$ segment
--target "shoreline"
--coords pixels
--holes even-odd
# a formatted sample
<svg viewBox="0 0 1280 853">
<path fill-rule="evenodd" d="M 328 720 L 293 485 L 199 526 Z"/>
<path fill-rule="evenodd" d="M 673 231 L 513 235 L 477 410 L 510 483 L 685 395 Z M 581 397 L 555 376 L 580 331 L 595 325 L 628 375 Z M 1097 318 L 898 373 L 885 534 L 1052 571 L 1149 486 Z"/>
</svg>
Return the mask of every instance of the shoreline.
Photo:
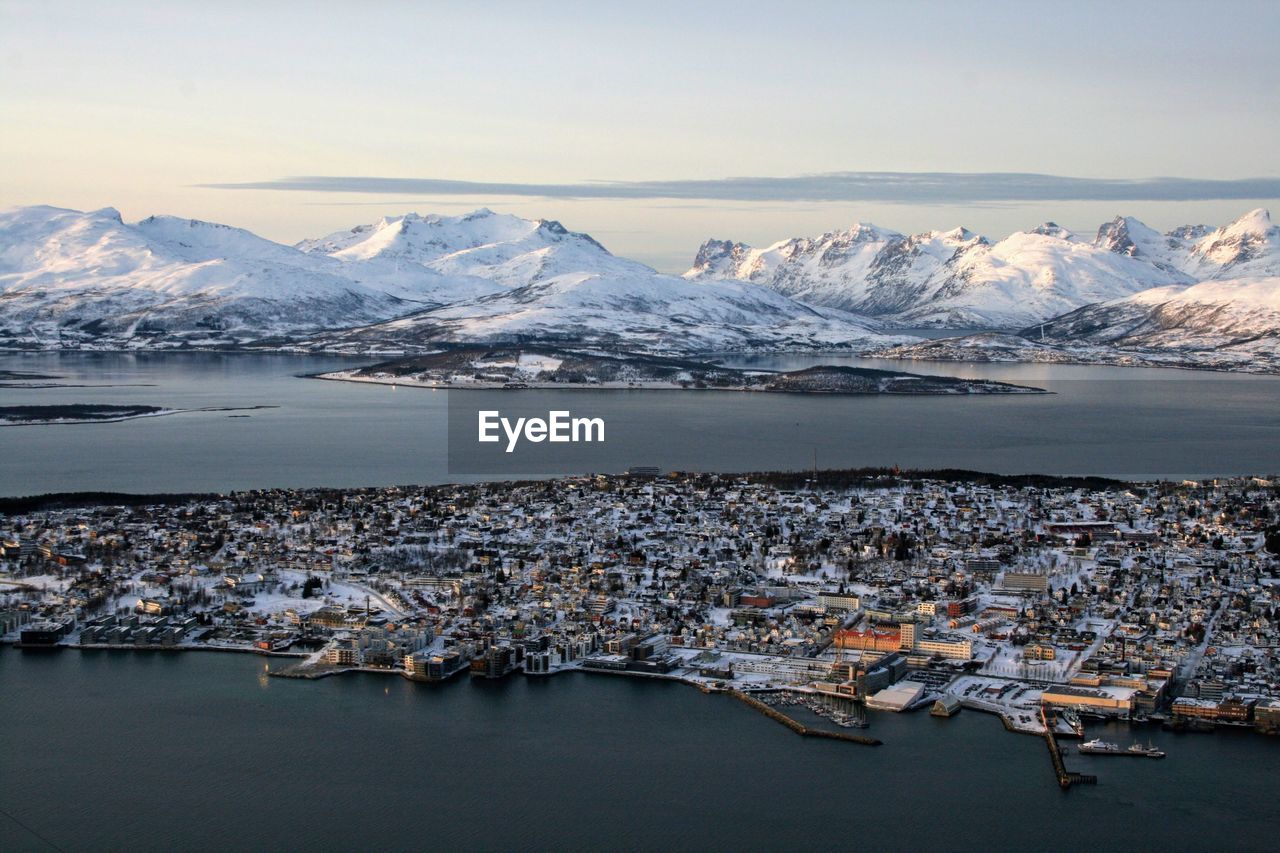
<svg viewBox="0 0 1280 853">
<path fill-rule="evenodd" d="M 772 348 L 648 353 L 656 356 L 686 358 L 701 358 L 728 355 L 765 356 L 835 356 L 907 363 L 956 364 L 1041 367 L 1048 366 L 1107 367 L 1134 369 L 1159 369 L 1232 375 L 1280 377 L 1280 366 L 1250 369 L 1247 361 L 1242 360 L 1238 366 L 1223 367 L 1180 360 L 1165 362 L 1156 359 L 1155 353 L 1122 350 L 1092 358 L 1063 351 L 1052 351 L 1064 357 L 1039 359 L 948 357 L 925 358 L 889 355 L 880 350 L 825 348 Z M 216 347 L 132 348 L 122 347 L 88 348 L 69 347 L 29 348 L 0 346 L 0 356 L 85 355 L 121 355 L 154 356 L 183 355 L 287 356 L 305 358 L 340 358 L 357 360 L 399 358 L 427 355 L 439 351 L 431 348 L 373 350 L 357 352 L 331 349 L 260 348 L 238 346 Z M 471 342 L 472 345 L 520 345 L 497 342 Z M 457 347 L 469 344 L 449 341 L 442 346 Z M 304 374 L 304 378 L 322 378 L 318 375 Z M 948 338 L 928 338 L 923 340 L 934 341 Z"/>
<path fill-rule="evenodd" d="M 463 384 L 431 383 L 410 379 L 350 376 L 337 375 L 342 372 L 330 372 L 304 375 L 308 379 L 410 388 L 422 390 L 460 391 L 636 391 L 718 392 L 818 396 L 851 396 L 866 397 L 889 396 L 919 397 L 1024 396 L 1055 395 L 1053 391 L 1032 386 L 1025 386 L 993 380 L 958 380 L 994 386 L 999 390 L 877 391 L 837 391 L 774 389 L 744 386 L 726 387 L 687 387 L 668 382 L 583 384 L 579 383 L 529 382 L 513 386 L 509 383 L 481 382 Z"/>
<path fill-rule="evenodd" d="M 73 643 L 46 645 L 26 645 L 14 640 L 3 640 L 0 645 L 35 654 L 56 653 L 68 650 L 79 653 L 92 652 L 163 653 L 208 652 L 248 655 L 272 659 L 301 661 L 284 669 L 266 671 L 268 677 L 310 682 L 350 675 L 396 676 L 413 683 L 439 686 L 458 681 L 501 681 L 516 675 L 537 680 L 573 673 L 631 678 L 679 684 L 694 688 L 705 695 L 723 695 L 734 699 L 802 736 L 845 741 L 861 745 L 880 746 L 886 743 L 876 738 L 807 725 L 756 698 L 756 694 L 788 693 L 818 695 L 801 684 L 742 689 L 728 684 L 721 686 L 675 674 L 603 669 L 572 665 L 546 672 L 532 673 L 517 669 L 497 678 L 473 677 L 465 667 L 441 679 L 414 678 L 400 668 L 321 664 L 310 668 L 306 662 L 317 654 L 313 651 L 267 650 L 248 647 L 218 646 L 198 644 L 170 645 L 144 645 L 92 643 Z M 1255 735 L 1267 738 L 1280 736 L 1280 732 L 1245 723 L 1216 723 L 1207 728 L 1192 731 L 1169 722 L 1118 717 L 1105 721 L 1109 725 L 1123 725 L 1132 730 L 1157 726 L 1169 734 L 1218 734 L 1224 732 Z M 962 709 L 996 718 L 1007 733 L 1044 739 L 1050 734 L 1046 729 L 1019 725 L 1006 711 L 957 696 Z M 880 713 L 919 717 L 928 703 L 899 711 L 880 710 Z M 1053 730 L 1053 738 L 1080 739 L 1083 735 Z"/>
</svg>

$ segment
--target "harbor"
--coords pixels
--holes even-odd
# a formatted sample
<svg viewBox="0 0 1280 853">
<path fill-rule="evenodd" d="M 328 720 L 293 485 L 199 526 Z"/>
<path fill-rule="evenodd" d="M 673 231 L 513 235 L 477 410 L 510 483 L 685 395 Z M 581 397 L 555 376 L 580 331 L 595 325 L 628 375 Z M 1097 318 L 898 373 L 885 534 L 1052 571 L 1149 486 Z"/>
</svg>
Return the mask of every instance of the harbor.
<svg viewBox="0 0 1280 853">
<path fill-rule="evenodd" d="M 396 817 L 425 800 L 433 803 L 433 831 L 441 844 L 463 846 L 474 831 L 474 814 L 494 797 L 477 766 L 505 779 L 523 798 L 485 819 L 495 843 L 517 846 L 554 842 L 547 821 L 531 821 L 549 803 L 573 804 L 575 838 L 602 843 L 623 833 L 638 847 L 660 847 L 670 835 L 650 813 L 635 809 L 626 794 L 661 772 L 673 781 L 654 789 L 660 809 L 695 808 L 687 844 L 750 850 L 785 847 L 799 821 L 810 827 L 809 844 L 838 845 L 849 829 L 831 819 L 831 789 L 857 791 L 863 808 L 890 815 L 913 813 L 922 798 L 959 797 L 960 808 L 939 808 L 913 832 L 917 843 L 943 849 L 960 832 L 997 849 L 1077 850 L 1079 838 L 1044 834 L 1044 823 L 1086 823 L 1117 845 L 1178 850 L 1184 834 L 1169 822 L 1136 821 L 1134 815 L 1170 812 L 1193 790 L 1202 803 L 1196 815 L 1204 832 L 1229 834 L 1249 849 L 1267 849 L 1280 806 L 1257 795 L 1280 766 L 1254 734 L 1178 735 L 1152 727 L 1107 724 L 1105 738 L 1123 744 L 1152 735 L 1170 757 L 1159 763 L 1083 757 L 1067 761 L 1069 769 L 1092 772 L 1083 762 L 1106 763 L 1098 785 L 1074 786 L 1065 797 L 1046 771 L 1045 742 L 1008 735 L 995 716 L 965 709 L 949 720 L 918 713 L 871 712 L 869 730 L 839 730 L 884 741 L 874 749 L 803 736 L 728 696 L 706 695 L 669 679 L 567 672 L 550 678 L 454 679 L 436 685 L 359 671 L 313 681 L 269 677 L 263 672 L 294 662 L 245 654 L 34 653 L 0 648 L 0 711 L 10 723 L 1 734 L 0 792 L 5 806 L 69 851 L 96 845 L 125 848 L 142 833 L 164 845 L 198 834 L 211 846 L 234 846 L 234 839 L 200 803 L 211 795 L 199 778 L 166 794 L 174 807 L 133 819 L 120 808 L 153 790 L 155 773 L 190 780 L 192 767 L 228 778 L 218 796 L 248 799 L 234 830 L 284 845 L 403 847 L 406 829 Z M 259 807 L 250 795 L 268 767 L 288 767 L 296 780 Z M 332 775 L 337 768 L 361 777 L 375 809 L 355 809 Z M 858 834 L 865 844 L 893 845 L 901 827 L 889 820 L 864 823 Z M 23 850 L 19 831 L 0 820 L 0 848 Z M 620 784 L 603 786 L 595 769 L 603 765 Z M 807 721 L 804 706 L 778 706 Z M 58 777 L 57 797 L 40 779 Z M 133 771 L 116 773 L 120 761 L 134 761 Z M 39 766 L 42 776 L 14 771 Z M 51 738 L 75 747 L 51 749 Z"/>
</svg>

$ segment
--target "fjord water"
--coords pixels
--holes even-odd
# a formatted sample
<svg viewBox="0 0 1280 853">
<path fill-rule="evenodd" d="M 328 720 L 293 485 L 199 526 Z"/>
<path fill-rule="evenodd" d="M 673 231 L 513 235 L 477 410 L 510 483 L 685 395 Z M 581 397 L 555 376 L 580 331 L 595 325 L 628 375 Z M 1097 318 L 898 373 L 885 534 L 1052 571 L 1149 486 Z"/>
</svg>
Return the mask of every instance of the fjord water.
<svg viewBox="0 0 1280 853">
<path fill-rule="evenodd" d="M 870 733 L 885 742 L 876 748 L 801 737 L 727 697 L 703 695 L 687 686 L 614 676 L 579 674 L 424 686 L 390 675 L 343 676 L 312 682 L 267 677 L 265 668 L 285 664 L 245 655 L 205 653 L 34 652 L 0 649 L 0 756 L 0 850 L 310 849 L 314 850 L 513 849 L 871 849 L 1136 850 L 1272 849 L 1280 805 L 1272 794 L 1280 760 L 1276 742 L 1254 734 L 1174 735 L 1155 729 L 1094 731 L 1112 740 L 1149 739 L 1170 754 L 1165 761 L 1067 756 L 1068 766 L 1100 776 L 1099 784 L 1059 791 L 1041 739 L 1006 733 L 996 718 L 968 710 L 951 719 L 873 712 Z"/>
<path fill-rule="evenodd" d="M 556 409 L 605 418 L 610 430 L 601 470 L 620 471 L 632 465 L 656 465 L 666 469 L 733 471 L 811 468 L 816 458 L 821 467 L 965 468 L 1006 473 L 1092 474 L 1125 478 L 1191 478 L 1280 471 L 1280 379 L 1173 370 L 1043 365 L 986 365 L 882 361 L 827 355 L 726 357 L 737 366 L 795 368 L 820 363 L 842 363 L 1039 385 L 1052 395 L 939 397 L 778 395 L 723 392 L 587 391 L 501 391 Z M 276 406 L 244 412 L 206 411 L 116 423 L 0 427 L 0 495 L 92 490 L 144 493 L 214 491 L 277 486 L 355 486 L 456 481 L 481 478 L 449 469 L 446 436 L 448 392 L 304 379 L 300 375 L 368 363 L 374 360 L 299 355 L 192 354 L 37 354 L 0 356 L 0 370 L 55 374 L 63 384 L 96 387 L 0 388 L 0 405 L 129 402 L 186 409 L 233 406 Z M 550 473 L 585 473 L 568 453 L 561 468 Z"/>
</svg>

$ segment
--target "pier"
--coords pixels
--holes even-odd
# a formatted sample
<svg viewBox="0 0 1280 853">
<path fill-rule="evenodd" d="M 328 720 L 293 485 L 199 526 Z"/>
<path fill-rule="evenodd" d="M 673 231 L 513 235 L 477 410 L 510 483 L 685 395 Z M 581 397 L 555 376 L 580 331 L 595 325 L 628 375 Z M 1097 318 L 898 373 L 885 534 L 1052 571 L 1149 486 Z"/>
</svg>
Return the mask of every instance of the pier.
<svg viewBox="0 0 1280 853">
<path fill-rule="evenodd" d="M 741 691 L 729 689 L 724 692 L 772 719 L 786 726 L 801 736 L 825 738 L 872 746 L 883 745 L 880 740 L 855 734 L 808 727 L 753 697 Z"/>
<path fill-rule="evenodd" d="M 1097 777 L 1093 775 L 1071 772 L 1066 769 L 1049 717 L 1043 704 L 1040 709 L 1041 720 L 1044 726 L 1044 735 L 1056 777 L 1061 788 L 1066 791 L 1074 784 L 1097 784 Z"/>
</svg>

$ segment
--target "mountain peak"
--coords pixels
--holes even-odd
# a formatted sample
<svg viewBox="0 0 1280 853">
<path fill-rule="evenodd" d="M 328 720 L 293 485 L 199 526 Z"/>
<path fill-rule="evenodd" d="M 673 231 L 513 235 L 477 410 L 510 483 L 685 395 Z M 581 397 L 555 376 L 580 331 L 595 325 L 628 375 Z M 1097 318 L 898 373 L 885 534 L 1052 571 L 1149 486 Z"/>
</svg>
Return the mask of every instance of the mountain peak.
<svg viewBox="0 0 1280 853">
<path fill-rule="evenodd" d="M 940 236 L 946 239 L 961 242 L 967 242 L 975 238 L 976 234 L 969 229 L 963 226 L 958 226 L 948 231 L 942 232 Z"/>
<path fill-rule="evenodd" d="M 1268 209 L 1258 208 L 1246 213 L 1232 222 L 1206 235 L 1194 245 L 1193 254 L 1218 268 L 1212 277 L 1221 278 L 1228 273 L 1233 276 L 1252 274 L 1274 275 L 1280 272 L 1280 227 L 1273 225 Z"/>
<path fill-rule="evenodd" d="M 1070 240 L 1074 238 L 1074 233 L 1052 221 L 1047 221 L 1032 229 L 1030 233 L 1066 240 Z"/>
<path fill-rule="evenodd" d="M 1100 226 L 1094 241 L 1095 246 L 1115 253 L 1138 257 L 1152 246 L 1159 245 L 1163 239 L 1160 234 L 1135 217 L 1117 215 L 1114 219 Z"/>
<path fill-rule="evenodd" d="M 852 242 L 879 242 L 902 237 L 903 235 L 895 231 L 877 226 L 871 223 L 855 222 L 845 233 Z"/>
<path fill-rule="evenodd" d="M 1242 234 L 1265 235 L 1275 227 L 1272 222 L 1269 210 L 1265 208 L 1256 208 L 1239 217 L 1223 229 L 1226 234 Z"/>
<path fill-rule="evenodd" d="M 752 249 L 746 243 L 712 238 L 705 241 L 700 247 L 696 255 L 691 269 L 684 274 L 686 278 L 717 277 L 732 277 L 735 266 L 743 261 Z"/>
</svg>

